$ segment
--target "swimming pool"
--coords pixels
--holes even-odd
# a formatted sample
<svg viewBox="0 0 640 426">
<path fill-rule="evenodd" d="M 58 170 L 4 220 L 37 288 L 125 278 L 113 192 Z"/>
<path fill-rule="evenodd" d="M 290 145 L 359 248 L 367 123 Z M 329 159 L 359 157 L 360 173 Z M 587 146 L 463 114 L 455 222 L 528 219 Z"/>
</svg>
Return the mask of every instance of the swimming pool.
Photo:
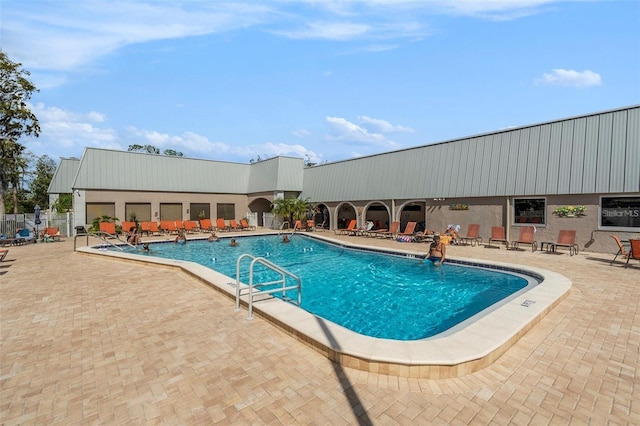
<svg viewBox="0 0 640 426">
<path fill-rule="evenodd" d="M 413 256 L 381 254 L 376 252 L 355 250 L 321 241 L 302 235 L 295 235 L 288 244 L 283 244 L 279 235 L 238 238 L 239 247 L 229 247 L 228 238 L 220 242 L 192 241 L 185 245 L 167 244 L 153 244 L 150 255 L 164 258 L 193 261 L 231 277 L 236 275 L 236 260 L 243 253 L 263 257 L 299 276 L 302 280 L 302 308 L 312 313 L 363 335 L 394 340 L 415 340 L 428 338 L 451 329 L 480 312 L 528 287 L 536 285 L 538 281 L 523 275 L 449 263 L 438 268 Z M 256 268 L 254 275 L 254 282 L 274 280 L 273 273 L 263 268 Z M 248 282 L 248 272 L 246 268 L 241 275 L 241 281 Z M 294 290 L 286 294 L 293 300 L 298 299 Z"/>
</svg>

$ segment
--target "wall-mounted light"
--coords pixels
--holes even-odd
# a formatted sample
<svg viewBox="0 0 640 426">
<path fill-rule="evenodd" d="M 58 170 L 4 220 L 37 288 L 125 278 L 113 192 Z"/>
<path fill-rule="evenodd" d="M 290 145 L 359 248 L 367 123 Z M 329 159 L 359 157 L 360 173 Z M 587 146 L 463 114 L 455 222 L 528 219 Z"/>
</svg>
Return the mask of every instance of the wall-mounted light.
<svg viewBox="0 0 640 426">
<path fill-rule="evenodd" d="M 158 211 L 154 212 L 154 217 L 156 217 L 157 219 L 158 215 L 158 212 L 156 212 Z"/>
<path fill-rule="evenodd" d="M 432 200 L 437 201 L 444 201 L 447 199 L 443 198 L 435 198 Z"/>
<path fill-rule="evenodd" d="M 79 196 L 81 195 L 79 190 L 77 189 L 73 191 L 75 192 L 74 193 L 78 196 Z"/>
</svg>

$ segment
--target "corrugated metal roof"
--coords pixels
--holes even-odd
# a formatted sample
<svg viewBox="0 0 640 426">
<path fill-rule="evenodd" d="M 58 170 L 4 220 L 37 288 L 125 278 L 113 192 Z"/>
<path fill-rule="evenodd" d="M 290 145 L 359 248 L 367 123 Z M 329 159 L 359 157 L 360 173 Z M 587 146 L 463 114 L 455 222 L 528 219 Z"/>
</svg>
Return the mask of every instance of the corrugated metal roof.
<svg viewBox="0 0 640 426">
<path fill-rule="evenodd" d="M 278 157 L 253 164 L 243 164 L 139 153 L 87 148 L 81 160 L 62 159 L 49 188 L 49 193 L 65 193 L 75 189 L 246 194 L 273 191 L 303 192 L 302 197 L 317 201 L 406 199 L 499 196 L 518 196 L 603 193 L 640 193 L 640 105 L 480 135 L 429 145 L 306 168 L 301 158 Z"/>
<path fill-rule="evenodd" d="M 98 189 L 144 191 L 213 193 L 246 193 L 251 165 L 171 156 L 88 148 L 84 152 L 73 187 L 81 189 Z"/>
<path fill-rule="evenodd" d="M 48 189 L 48 193 L 53 194 L 71 193 L 71 190 L 76 173 L 80 164 L 80 160 L 75 158 L 62 158 L 54 173 Z"/>
<path fill-rule="evenodd" d="M 349 200 L 500 196 L 606 193 L 640 193 L 640 106 L 625 108 L 513 129 L 367 157 L 320 165 L 305 169 L 303 197 L 316 201 L 338 201 Z"/>
<path fill-rule="evenodd" d="M 258 162 L 251 165 L 248 187 L 245 193 L 253 193 L 269 191 L 302 191 L 303 181 L 303 168 L 304 162 L 302 158 L 282 157 L 276 157 L 270 159 Z"/>
</svg>

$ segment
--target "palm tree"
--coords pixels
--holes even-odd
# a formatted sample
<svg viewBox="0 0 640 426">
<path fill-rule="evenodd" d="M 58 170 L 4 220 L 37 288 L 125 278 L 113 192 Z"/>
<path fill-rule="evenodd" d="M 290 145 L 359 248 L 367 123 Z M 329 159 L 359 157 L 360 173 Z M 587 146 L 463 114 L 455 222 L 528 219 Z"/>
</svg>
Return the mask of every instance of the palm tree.
<svg viewBox="0 0 640 426">
<path fill-rule="evenodd" d="M 308 200 L 304 200 L 297 198 L 285 198 L 283 199 L 276 199 L 272 204 L 272 213 L 277 216 L 281 216 L 285 221 L 288 220 L 291 226 L 295 220 L 303 219 L 308 211 Z"/>
</svg>

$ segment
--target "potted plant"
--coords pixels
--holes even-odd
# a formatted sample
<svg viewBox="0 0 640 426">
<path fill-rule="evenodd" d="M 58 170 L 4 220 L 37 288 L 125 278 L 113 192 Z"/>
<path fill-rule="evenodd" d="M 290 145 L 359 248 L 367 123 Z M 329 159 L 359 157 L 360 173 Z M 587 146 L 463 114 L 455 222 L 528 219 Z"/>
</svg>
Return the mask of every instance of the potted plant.
<svg viewBox="0 0 640 426">
<path fill-rule="evenodd" d="M 554 214 L 555 214 L 559 217 L 577 217 L 584 216 L 587 208 L 583 205 L 579 206 L 568 205 L 570 206 L 560 206 L 554 210 Z"/>
</svg>

